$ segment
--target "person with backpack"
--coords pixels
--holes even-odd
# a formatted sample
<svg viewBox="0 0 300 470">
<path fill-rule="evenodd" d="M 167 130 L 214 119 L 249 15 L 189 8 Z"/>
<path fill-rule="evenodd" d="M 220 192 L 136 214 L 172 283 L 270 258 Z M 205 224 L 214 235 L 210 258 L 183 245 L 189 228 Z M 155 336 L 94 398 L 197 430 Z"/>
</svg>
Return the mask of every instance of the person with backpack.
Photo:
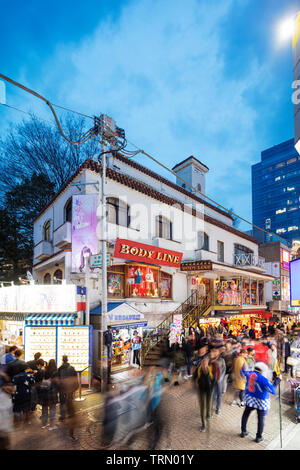
<svg viewBox="0 0 300 470">
<path fill-rule="evenodd" d="M 47 367 L 41 367 L 41 359 L 37 363 L 39 370 L 35 376 L 37 392 L 38 396 L 38 402 L 42 407 L 42 414 L 41 418 L 42 424 L 42 429 L 48 428 L 49 432 L 58 428 L 55 423 L 56 413 L 56 406 L 58 402 L 58 392 L 57 377 L 58 373 L 55 359 L 51 359 Z"/>
<path fill-rule="evenodd" d="M 75 392 L 78 387 L 78 383 L 77 374 L 74 368 L 68 362 L 68 358 L 65 354 L 62 358 L 62 365 L 58 368 L 57 375 L 59 382 L 59 392 L 60 412 L 60 416 L 59 420 L 64 421 L 68 416 L 72 420 L 75 414 L 73 401 Z M 74 426 L 70 426 L 70 436 L 74 439 Z"/>
<path fill-rule="evenodd" d="M 263 439 L 264 419 L 270 407 L 270 402 L 269 393 L 276 395 L 276 391 L 273 385 L 265 376 L 268 372 L 268 368 L 266 364 L 259 362 L 255 364 L 254 371 L 247 371 L 243 368 L 242 373 L 246 379 L 245 399 L 246 405 L 242 418 L 241 425 L 241 432 L 240 436 L 243 438 L 248 435 L 247 429 L 247 424 L 250 414 L 253 410 L 257 410 L 258 420 L 258 424 L 255 442 L 260 443 Z"/>
<path fill-rule="evenodd" d="M 201 426 L 201 432 L 205 432 L 206 428 L 206 420 L 209 420 L 211 417 L 212 401 L 212 397 L 215 380 L 215 369 L 213 363 L 216 357 L 216 353 L 213 348 L 207 355 L 207 346 L 203 346 L 199 352 L 199 364 L 193 375 L 197 388 L 200 406 L 200 413 L 202 425 Z"/>
</svg>

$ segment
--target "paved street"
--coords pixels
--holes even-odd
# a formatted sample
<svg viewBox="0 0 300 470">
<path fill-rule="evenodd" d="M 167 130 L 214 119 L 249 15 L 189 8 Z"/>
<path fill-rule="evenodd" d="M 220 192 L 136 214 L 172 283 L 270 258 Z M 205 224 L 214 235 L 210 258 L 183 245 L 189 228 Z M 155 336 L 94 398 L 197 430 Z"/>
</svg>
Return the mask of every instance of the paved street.
<svg viewBox="0 0 300 470">
<path fill-rule="evenodd" d="M 230 406 L 233 393 L 230 388 L 224 397 L 221 415 L 213 414 L 206 433 L 200 433 L 200 415 L 197 397 L 190 382 L 185 382 L 178 387 L 170 386 L 165 387 L 163 398 L 164 411 L 167 418 L 166 428 L 158 448 L 164 450 L 169 448 L 170 441 L 172 450 L 265 450 L 280 449 L 279 432 L 280 427 L 279 414 L 279 399 L 273 396 L 271 409 L 266 419 L 264 441 L 258 444 L 254 442 L 257 420 L 254 414 L 249 418 L 248 429 L 250 435 L 245 438 L 240 438 L 240 421 L 244 409 Z M 59 423 L 59 429 L 54 431 L 41 430 L 37 412 L 26 433 L 18 431 L 14 432 L 12 438 L 12 449 L 26 449 L 95 450 L 101 448 L 100 441 L 102 396 L 98 393 L 88 394 L 85 402 L 76 402 L 77 424 L 74 441 L 68 436 L 66 426 Z M 282 412 L 283 448 L 300 450 L 299 434 L 295 419 L 295 411 L 293 405 L 288 402 L 288 387 L 285 381 L 282 381 Z M 130 449 L 137 450 L 147 449 L 153 428 L 149 427 L 147 430 L 138 435 L 132 444 Z M 110 450 L 127 449 L 127 445 L 114 445 Z"/>
</svg>

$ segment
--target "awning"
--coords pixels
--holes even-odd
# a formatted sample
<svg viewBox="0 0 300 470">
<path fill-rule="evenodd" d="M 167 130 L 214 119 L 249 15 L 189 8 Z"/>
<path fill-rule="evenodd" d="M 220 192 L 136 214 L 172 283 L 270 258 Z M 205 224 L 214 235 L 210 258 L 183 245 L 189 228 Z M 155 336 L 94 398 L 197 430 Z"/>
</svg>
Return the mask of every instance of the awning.
<svg viewBox="0 0 300 470">
<path fill-rule="evenodd" d="M 141 327 L 145 327 L 147 326 L 147 322 L 126 323 L 118 323 L 120 324 L 110 323 L 108 321 L 108 325 L 112 327 L 112 329 L 123 329 L 121 328 L 130 329 L 136 329 Z"/>
<path fill-rule="evenodd" d="M 76 314 L 34 314 L 28 316 L 25 320 L 25 325 L 28 326 L 73 326 Z"/>
<path fill-rule="evenodd" d="M 11 321 L 17 321 L 24 322 L 27 314 L 25 313 L 0 313 L 0 320 Z"/>
</svg>

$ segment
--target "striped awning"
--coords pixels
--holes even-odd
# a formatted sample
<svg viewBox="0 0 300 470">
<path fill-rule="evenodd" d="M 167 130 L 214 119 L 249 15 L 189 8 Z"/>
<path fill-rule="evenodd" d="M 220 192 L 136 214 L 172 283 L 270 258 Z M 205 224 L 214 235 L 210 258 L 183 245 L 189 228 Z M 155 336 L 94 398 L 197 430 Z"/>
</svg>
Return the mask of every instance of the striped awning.
<svg viewBox="0 0 300 470">
<path fill-rule="evenodd" d="M 33 314 L 28 316 L 25 320 L 25 325 L 28 326 L 73 326 L 76 314 Z"/>
</svg>

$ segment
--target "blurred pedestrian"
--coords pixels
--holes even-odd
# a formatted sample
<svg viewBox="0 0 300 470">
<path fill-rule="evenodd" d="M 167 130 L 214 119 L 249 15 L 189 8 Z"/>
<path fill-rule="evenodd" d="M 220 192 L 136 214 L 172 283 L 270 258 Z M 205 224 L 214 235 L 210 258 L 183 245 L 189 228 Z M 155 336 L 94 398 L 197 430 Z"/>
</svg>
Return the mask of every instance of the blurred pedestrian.
<svg viewBox="0 0 300 470">
<path fill-rule="evenodd" d="M 223 340 L 217 345 L 215 346 L 216 356 L 212 362 L 214 366 L 214 372 L 215 380 L 213 394 L 213 399 L 216 403 L 216 408 L 215 410 L 216 414 L 220 414 L 221 410 L 222 397 L 223 391 L 223 384 L 226 371 L 226 366 L 224 358 L 223 359 L 222 354 L 225 350 Z"/>
<path fill-rule="evenodd" d="M 206 429 L 206 421 L 210 419 L 211 417 L 212 401 L 212 397 L 215 380 L 213 369 L 213 362 L 215 358 L 215 353 L 212 349 L 209 354 L 205 354 L 202 359 L 193 376 L 195 380 L 197 388 L 200 406 L 200 413 L 202 425 L 201 426 L 201 432 L 204 432 Z"/>
<path fill-rule="evenodd" d="M 196 345 L 196 338 L 194 337 L 192 333 L 183 341 L 183 343 L 182 348 L 184 352 L 186 360 L 187 368 L 187 376 L 189 377 L 193 376 L 191 374 L 191 366 L 194 355 L 194 353 Z"/>
<path fill-rule="evenodd" d="M 29 424 L 29 420 L 31 408 L 31 389 L 35 381 L 34 376 L 29 372 L 32 370 L 27 367 L 26 363 L 18 365 L 19 372 L 12 377 L 12 383 L 16 388 L 15 392 L 12 396 L 13 410 L 14 415 L 16 424 Z"/>
<path fill-rule="evenodd" d="M 37 363 L 41 358 L 42 360 L 41 356 L 42 356 L 40 352 L 38 352 L 34 354 L 34 359 L 30 361 L 27 362 L 27 366 L 33 371 L 37 371 L 38 370 Z"/>
<path fill-rule="evenodd" d="M 248 347 L 247 350 L 246 363 L 247 361 L 247 369 L 250 370 L 254 370 L 255 362 L 255 351 L 252 347 Z"/>
<path fill-rule="evenodd" d="M 285 367 L 284 372 L 287 373 L 289 368 L 290 370 L 291 377 L 293 377 L 293 367 L 289 365 L 288 365 L 287 361 L 288 359 L 291 355 L 291 348 L 290 343 L 287 336 L 284 336 L 284 346 L 283 350 L 284 356 L 284 361 Z"/>
<path fill-rule="evenodd" d="M 78 387 L 78 383 L 77 374 L 73 366 L 70 365 L 68 361 L 68 356 L 64 355 L 62 358 L 62 365 L 58 369 L 57 376 L 59 380 L 59 390 L 60 412 L 60 416 L 59 420 L 63 421 L 67 418 L 69 418 L 68 422 L 69 426 L 69 433 L 71 438 L 75 439 L 74 433 L 75 427 L 75 421 L 74 398 L 74 394 Z"/>
<path fill-rule="evenodd" d="M 56 406 L 58 402 L 58 372 L 55 359 L 51 359 L 47 367 L 41 367 L 35 377 L 37 383 L 38 397 L 38 401 L 42 408 L 42 413 L 41 417 L 42 425 L 42 429 L 48 428 L 49 432 L 50 431 L 57 429 L 56 422 Z"/>
<path fill-rule="evenodd" d="M 256 338 L 256 333 L 254 328 L 252 326 L 249 330 L 249 337 L 251 340 L 255 340 Z"/>
<path fill-rule="evenodd" d="M 14 346 L 10 346 L 8 352 L 2 355 L 1 360 L 1 365 L 4 366 L 3 369 L 5 372 L 7 364 L 15 360 L 15 351 L 18 349 L 17 346 L 13 345 Z"/>
<path fill-rule="evenodd" d="M 222 355 L 224 359 L 226 367 L 226 369 L 223 381 L 222 393 L 225 394 L 227 390 L 228 383 L 231 377 L 232 373 L 233 358 L 232 357 L 232 341 L 234 340 L 228 339 L 225 344 L 225 350 Z"/>
<path fill-rule="evenodd" d="M 236 359 L 234 360 L 233 367 L 234 382 L 235 394 L 234 399 L 231 405 L 234 406 L 238 405 L 242 407 L 245 405 L 244 398 L 244 393 L 245 389 L 246 381 L 245 377 L 241 375 L 242 369 L 247 369 L 247 364 L 246 360 L 247 354 L 247 349 L 241 349 L 240 353 Z M 238 400 L 239 398 L 239 404 Z"/>
<path fill-rule="evenodd" d="M 247 371 L 243 368 L 243 373 L 247 381 L 246 385 L 245 396 L 246 406 L 242 417 L 241 426 L 241 437 L 244 437 L 248 435 L 247 428 L 247 424 L 250 413 L 254 410 L 257 410 L 258 420 L 258 424 L 255 442 L 260 443 L 263 439 L 264 419 L 270 407 L 270 402 L 269 393 L 276 395 L 275 388 L 264 375 L 267 374 L 267 368 L 266 364 L 258 362 L 260 363 L 256 363 L 254 371 Z"/>
<path fill-rule="evenodd" d="M 7 364 L 6 370 L 6 374 L 12 379 L 13 377 L 21 372 L 24 372 L 25 369 L 27 369 L 27 365 L 24 360 L 21 359 L 23 353 L 20 349 L 16 349 L 14 353 L 15 358 Z"/>
<path fill-rule="evenodd" d="M 0 450 L 9 450 L 10 444 L 10 434 L 13 430 L 13 413 L 11 396 L 15 391 L 15 387 L 6 382 L 9 380 L 7 375 L 0 369 L 1 384 L 0 389 Z"/>
</svg>

